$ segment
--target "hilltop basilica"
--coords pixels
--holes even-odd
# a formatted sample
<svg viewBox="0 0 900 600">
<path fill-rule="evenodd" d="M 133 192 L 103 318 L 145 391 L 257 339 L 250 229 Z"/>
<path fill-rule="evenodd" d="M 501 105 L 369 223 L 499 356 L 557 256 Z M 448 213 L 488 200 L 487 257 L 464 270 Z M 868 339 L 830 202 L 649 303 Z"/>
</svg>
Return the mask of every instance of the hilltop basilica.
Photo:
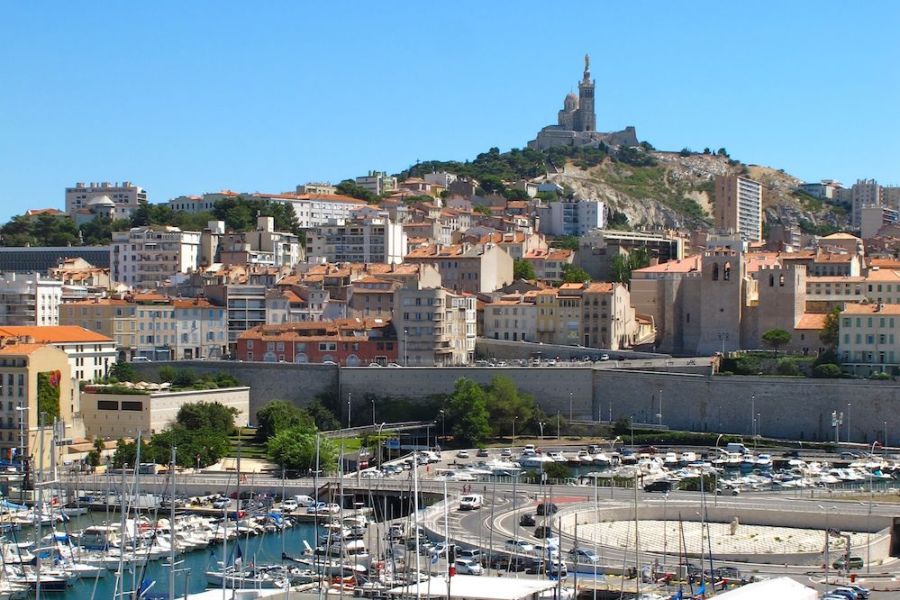
<svg viewBox="0 0 900 600">
<path fill-rule="evenodd" d="M 597 145 L 601 142 L 610 145 L 638 145 L 635 128 L 631 125 L 622 131 L 607 133 L 596 132 L 595 93 L 595 81 L 590 78 L 590 57 L 585 55 L 583 79 L 578 83 L 578 96 L 571 92 L 565 97 L 562 110 L 558 111 L 558 124 L 549 125 L 540 130 L 536 139 L 528 143 L 529 148 L 542 149 L 563 145 L 570 146 Z"/>
</svg>

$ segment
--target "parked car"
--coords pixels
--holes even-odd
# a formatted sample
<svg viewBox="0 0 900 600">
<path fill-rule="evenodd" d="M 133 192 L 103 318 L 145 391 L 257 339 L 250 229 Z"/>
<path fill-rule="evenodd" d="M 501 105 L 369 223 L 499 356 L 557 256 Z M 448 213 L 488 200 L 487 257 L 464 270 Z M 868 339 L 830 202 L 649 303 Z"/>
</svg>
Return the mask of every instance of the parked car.
<svg viewBox="0 0 900 600">
<path fill-rule="evenodd" d="M 520 516 L 519 525 L 526 527 L 534 526 L 536 522 L 534 516 L 529 513 L 525 513 Z"/>
<path fill-rule="evenodd" d="M 531 558 L 519 556 L 495 555 L 491 561 L 491 568 L 500 571 L 520 572 L 528 570 L 535 561 Z"/>
<path fill-rule="evenodd" d="M 485 458 L 489 457 L 489 454 L 487 449 L 482 448 L 477 450 L 476 457 L 481 458 Z"/>
<path fill-rule="evenodd" d="M 455 565 L 457 574 L 466 575 L 472 575 L 479 576 L 483 574 L 483 569 L 481 564 L 471 559 L 457 558 Z"/>
<path fill-rule="evenodd" d="M 505 449 L 501 449 L 500 454 L 501 457 L 511 457 L 512 453 L 510 448 L 503 448 Z"/>
<path fill-rule="evenodd" d="M 283 511 L 287 512 L 291 512 L 295 510 L 299 507 L 298 503 L 293 499 L 286 499 L 281 503 L 281 507 Z"/>
<path fill-rule="evenodd" d="M 306 495 L 293 495 L 293 500 L 297 503 L 299 507 L 308 507 L 314 505 L 317 501 L 310 496 Z"/>
<path fill-rule="evenodd" d="M 458 548 L 456 554 L 457 559 L 466 559 L 474 561 L 483 566 L 486 564 L 486 556 L 479 548 L 465 549 Z"/>
<path fill-rule="evenodd" d="M 551 503 L 540 503 L 537 507 L 536 514 L 539 516 L 547 516 L 552 515 L 558 512 L 559 508 L 555 503 Z"/>
<path fill-rule="evenodd" d="M 456 457 L 462 459 L 466 459 L 470 458 L 470 455 L 468 451 L 464 450 L 461 450 L 456 453 Z"/>
</svg>

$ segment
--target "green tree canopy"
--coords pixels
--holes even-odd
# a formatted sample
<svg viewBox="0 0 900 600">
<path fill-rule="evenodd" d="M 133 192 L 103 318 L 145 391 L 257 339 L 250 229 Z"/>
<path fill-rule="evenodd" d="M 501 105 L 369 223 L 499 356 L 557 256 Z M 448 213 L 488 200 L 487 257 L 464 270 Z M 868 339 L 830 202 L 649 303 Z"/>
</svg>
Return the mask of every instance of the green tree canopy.
<svg viewBox="0 0 900 600">
<path fill-rule="evenodd" d="M 373 193 L 367 189 L 359 185 L 353 179 L 348 179 L 340 182 L 336 187 L 336 191 L 340 194 L 363 200 L 369 203 L 375 203 L 379 198 Z"/>
<path fill-rule="evenodd" d="M 613 281 L 626 284 L 630 282 L 632 271 L 643 268 L 650 265 L 650 251 L 644 246 L 634 247 L 627 255 L 617 254 L 611 262 L 611 277 Z"/>
<path fill-rule="evenodd" d="M 477 446 L 491 435 L 491 428 L 487 406 L 487 395 L 484 389 L 472 380 L 462 378 L 457 380 L 454 391 L 449 397 L 445 410 L 445 419 L 450 432 L 460 441 L 471 446 Z"/>
<path fill-rule="evenodd" d="M 519 280 L 517 279 L 535 280 L 537 277 L 532 264 L 528 261 L 524 259 L 514 259 L 514 279 Z"/>
<path fill-rule="evenodd" d="M 581 283 L 592 280 L 591 279 L 590 275 L 582 269 L 572 264 L 565 264 L 562 269 L 563 279 L 563 283 Z"/>
<path fill-rule="evenodd" d="M 492 380 L 486 391 L 487 408 L 494 435 L 499 436 L 511 435 L 514 424 L 518 432 L 524 432 L 526 428 L 532 425 L 536 412 L 536 405 L 533 397 L 527 394 L 521 394 L 513 380 L 505 376 L 495 376 Z"/>
<path fill-rule="evenodd" d="M 110 367 L 108 375 L 110 378 L 114 378 L 118 381 L 123 382 L 135 382 L 137 378 L 136 371 L 131 363 L 122 360 L 118 360 Z"/>
<path fill-rule="evenodd" d="M 267 404 L 257 412 L 257 439 L 264 441 L 286 429 L 290 429 L 301 425 L 310 430 L 315 430 L 315 423 L 308 413 L 289 402 L 282 400 L 274 400 Z"/>
<path fill-rule="evenodd" d="M 836 306 L 826 315 L 823 329 L 820 334 L 820 341 L 830 349 L 835 349 L 839 341 L 840 317 L 840 308 Z"/>
<path fill-rule="evenodd" d="M 577 251 L 579 247 L 579 236 L 561 236 L 552 241 L 551 245 L 556 248 L 566 249 L 570 250 Z"/>
<path fill-rule="evenodd" d="M 273 216 L 275 229 L 279 231 L 285 231 L 299 234 L 300 230 L 296 215 L 293 208 L 289 204 L 277 202 L 272 202 L 257 198 L 250 198 L 242 196 L 235 196 L 221 199 L 214 204 L 213 213 L 215 218 L 224 221 L 227 228 L 237 231 L 252 231 L 256 229 L 258 216 Z"/>
<path fill-rule="evenodd" d="M 234 420 L 238 413 L 237 409 L 225 406 L 218 402 L 197 402 L 183 405 L 179 410 L 176 417 L 176 423 L 190 430 L 209 429 L 217 432 L 221 435 L 231 435 L 235 429 Z"/>
<path fill-rule="evenodd" d="M 792 337 L 790 333 L 783 329 L 775 328 L 765 332 L 761 337 L 762 341 L 768 346 L 771 347 L 776 355 L 779 348 L 789 343 Z"/>
<path fill-rule="evenodd" d="M 319 469 L 324 473 L 334 472 L 337 466 L 338 450 L 334 442 L 329 438 L 320 435 L 302 425 L 282 430 L 268 440 L 267 445 L 267 453 L 269 458 L 284 468 L 306 472 L 313 472 L 316 467 L 316 440 L 318 434 L 319 442 Z"/>
</svg>

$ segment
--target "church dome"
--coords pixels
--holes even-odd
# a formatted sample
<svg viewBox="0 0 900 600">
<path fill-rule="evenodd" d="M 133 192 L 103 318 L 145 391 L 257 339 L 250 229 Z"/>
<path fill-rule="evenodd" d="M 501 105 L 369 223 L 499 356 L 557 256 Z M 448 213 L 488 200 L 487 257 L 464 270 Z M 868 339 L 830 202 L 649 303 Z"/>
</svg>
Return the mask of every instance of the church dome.
<svg viewBox="0 0 900 600">
<path fill-rule="evenodd" d="M 87 203 L 85 207 L 93 213 L 114 210 L 115 208 L 115 204 L 107 195 L 103 195 L 91 199 Z"/>
<path fill-rule="evenodd" d="M 576 96 L 572 91 L 565 97 L 564 104 L 564 109 L 568 111 L 575 110 L 577 108 L 578 100 Z"/>
</svg>

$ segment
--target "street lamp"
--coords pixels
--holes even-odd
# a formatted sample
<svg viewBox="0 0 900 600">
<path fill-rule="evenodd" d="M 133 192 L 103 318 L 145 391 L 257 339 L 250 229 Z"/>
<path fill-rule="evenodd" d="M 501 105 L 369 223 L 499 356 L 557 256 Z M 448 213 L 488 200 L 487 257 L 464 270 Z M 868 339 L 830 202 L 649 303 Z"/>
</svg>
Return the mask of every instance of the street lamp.
<svg viewBox="0 0 900 600">
<path fill-rule="evenodd" d="M 540 431 L 540 439 L 543 443 L 543 431 L 544 421 L 543 423 L 542 421 L 538 423 Z"/>
<path fill-rule="evenodd" d="M 409 366 L 408 347 L 408 340 L 409 330 L 408 326 L 403 328 L 404 340 L 404 366 L 407 367 Z"/>
<path fill-rule="evenodd" d="M 848 402 L 847 405 L 847 431 L 846 440 L 849 444 L 851 436 L 851 409 L 852 403 Z"/>
<path fill-rule="evenodd" d="M 572 422 L 573 420 L 573 394 L 570 390 L 569 395 L 569 421 Z"/>
<path fill-rule="evenodd" d="M 663 408 L 662 389 L 659 389 L 658 392 L 659 407 L 659 411 L 657 415 L 658 419 L 659 425 L 662 425 L 663 412 Z"/>
<path fill-rule="evenodd" d="M 512 428 L 512 447 L 515 448 L 515 426 L 517 419 L 518 421 L 518 417 L 517 415 L 513 417 Z"/>
<path fill-rule="evenodd" d="M 442 408 L 439 412 L 440 418 L 441 416 L 442 432 L 442 439 L 446 440 L 445 423 L 445 412 Z"/>
<path fill-rule="evenodd" d="M 755 417 L 756 413 L 755 408 L 755 395 L 751 395 L 751 436 L 755 434 Z"/>
<path fill-rule="evenodd" d="M 376 425 L 376 401 L 374 395 L 371 399 L 372 407 L 372 424 L 374 428 Z"/>
</svg>

